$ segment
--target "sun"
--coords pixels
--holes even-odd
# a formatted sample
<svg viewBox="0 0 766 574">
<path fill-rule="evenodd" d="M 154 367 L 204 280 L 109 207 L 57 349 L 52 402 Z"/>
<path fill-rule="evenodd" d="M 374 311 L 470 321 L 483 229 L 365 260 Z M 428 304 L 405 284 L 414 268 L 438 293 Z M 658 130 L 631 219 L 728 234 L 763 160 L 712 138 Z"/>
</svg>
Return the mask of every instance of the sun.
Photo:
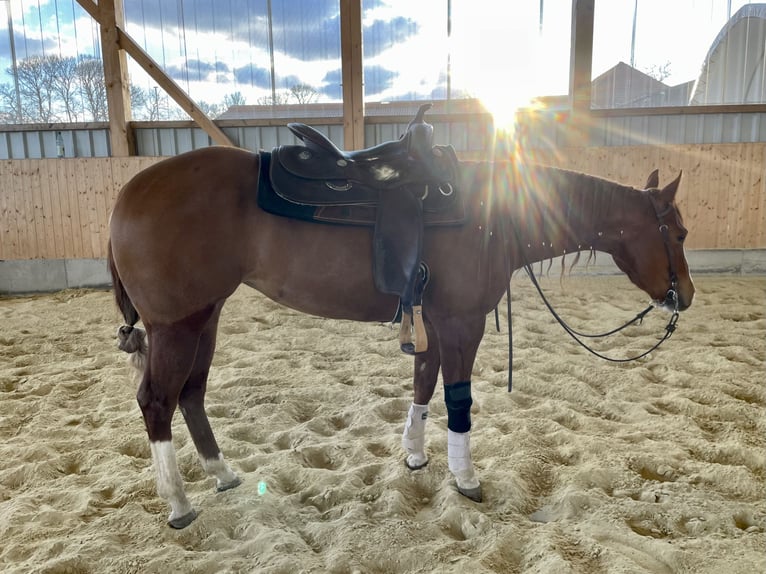
<svg viewBox="0 0 766 574">
<path fill-rule="evenodd" d="M 460 81 L 461 85 L 467 86 L 471 94 L 480 100 L 493 116 L 496 129 L 512 132 L 515 123 L 517 111 L 521 108 L 529 107 L 536 96 L 542 95 L 535 79 L 538 75 L 533 62 L 526 61 L 521 57 L 522 47 L 508 39 L 507 35 L 498 31 L 490 34 L 478 43 L 478 53 L 466 53 L 465 57 L 470 60 L 462 63 L 461 68 L 463 76 Z M 526 46 L 532 51 L 533 46 Z"/>
<path fill-rule="evenodd" d="M 513 4 L 513 13 L 500 17 L 494 17 L 486 11 L 468 9 L 453 18 L 458 24 L 450 40 L 451 44 L 453 85 L 464 86 L 469 95 L 478 98 L 493 115 L 496 129 L 512 132 L 518 109 L 530 107 L 537 97 L 565 93 L 568 80 L 568 52 L 560 22 L 549 19 L 544 27 L 539 27 L 539 14 L 533 9 L 537 3 Z M 508 10 L 508 3 L 502 2 L 503 9 L 498 14 Z"/>
</svg>

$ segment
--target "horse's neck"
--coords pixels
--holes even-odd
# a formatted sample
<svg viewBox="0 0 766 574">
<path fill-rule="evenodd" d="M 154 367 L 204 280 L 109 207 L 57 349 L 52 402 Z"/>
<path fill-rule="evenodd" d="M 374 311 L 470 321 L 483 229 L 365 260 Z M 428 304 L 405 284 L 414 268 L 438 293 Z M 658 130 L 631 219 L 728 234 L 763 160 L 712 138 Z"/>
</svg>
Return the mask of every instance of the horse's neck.
<svg viewBox="0 0 766 574">
<path fill-rule="evenodd" d="M 633 190 L 610 181 L 579 173 L 552 168 L 541 168 L 535 170 L 542 185 L 537 190 L 534 186 L 530 191 L 529 203 L 538 205 L 541 216 L 533 221 L 534 225 L 527 225 L 527 230 L 537 242 L 541 252 L 537 259 L 585 250 L 611 251 L 614 239 L 619 237 L 619 229 L 624 226 L 629 202 L 634 195 Z"/>
<path fill-rule="evenodd" d="M 607 180 L 575 172 L 542 166 L 529 167 L 503 163 L 489 168 L 493 182 L 489 192 L 493 194 L 492 204 L 505 203 L 505 207 L 495 211 L 505 212 L 513 227 L 510 238 L 522 250 L 529 261 L 535 261 L 577 251 L 595 249 L 605 251 L 610 251 L 609 240 L 617 236 L 637 192 L 629 188 Z"/>
</svg>

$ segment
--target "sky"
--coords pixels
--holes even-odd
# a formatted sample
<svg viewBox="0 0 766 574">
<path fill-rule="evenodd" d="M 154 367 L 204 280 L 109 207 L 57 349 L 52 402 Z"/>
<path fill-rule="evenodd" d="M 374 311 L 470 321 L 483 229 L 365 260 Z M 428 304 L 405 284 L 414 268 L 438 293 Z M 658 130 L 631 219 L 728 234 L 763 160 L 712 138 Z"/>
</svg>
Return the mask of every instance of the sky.
<svg viewBox="0 0 766 574">
<path fill-rule="evenodd" d="M 446 0 L 363 0 L 365 91 L 367 101 L 444 98 L 449 87 L 452 97 L 479 96 L 493 107 L 513 109 L 534 96 L 566 94 L 568 86 L 571 0 L 451 0 L 452 15 L 448 23 Z M 301 82 L 316 88 L 321 102 L 341 100 L 339 0 L 193 0 L 124 0 L 127 32 L 197 101 L 220 102 L 227 93 L 241 92 L 249 104 L 271 93 L 271 58 L 273 53 L 276 89 L 283 90 Z M 725 22 L 730 3 L 732 15 L 745 1 L 730 0 L 596 0 L 593 72 L 594 78 L 621 61 L 630 63 L 633 50 L 635 68 L 647 71 L 667 64 L 670 75 L 664 82 L 672 85 L 695 79 L 710 45 Z M 17 59 L 44 54 L 75 55 L 79 53 L 99 56 L 98 28 L 75 0 L 0 0 L 0 83 L 12 82 L 5 72 L 11 65 L 8 18 L 11 14 Z M 149 89 L 153 84 L 134 62 L 130 64 L 131 81 Z M 268 24 L 269 3 L 272 15 L 271 31 Z M 635 44 L 632 33 L 634 14 L 636 23 Z"/>
</svg>

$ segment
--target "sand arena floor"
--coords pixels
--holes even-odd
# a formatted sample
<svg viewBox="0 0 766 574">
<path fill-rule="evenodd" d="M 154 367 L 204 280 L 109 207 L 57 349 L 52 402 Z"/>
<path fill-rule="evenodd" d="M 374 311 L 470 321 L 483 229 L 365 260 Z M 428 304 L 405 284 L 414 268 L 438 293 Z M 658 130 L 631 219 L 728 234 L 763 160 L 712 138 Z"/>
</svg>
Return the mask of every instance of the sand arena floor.
<svg viewBox="0 0 766 574">
<path fill-rule="evenodd" d="M 667 345 L 638 363 L 608 365 L 578 348 L 552 320 L 525 278 L 514 279 L 514 392 L 506 393 L 507 333 L 496 333 L 491 316 L 474 370 L 473 452 L 486 500 L 478 505 L 456 493 L 446 462 L 446 416 L 440 385 L 432 405 L 428 431 L 429 466 L 412 474 L 404 468 L 400 437 L 411 394 L 412 360 L 397 351 L 396 332 L 387 325 L 328 321 L 288 311 L 243 286 L 224 308 L 207 402 L 211 422 L 227 459 L 244 480 L 239 488 L 219 494 L 202 471 L 180 415 L 173 426 L 181 470 L 199 518 L 183 532 L 166 527 L 167 507 L 156 495 L 150 452 L 125 356 L 116 349 L 117 312 L 109 292 L 78 290 L 40 296 L 0 299 L 0 570 L 6 573 L 330 572 L 335 573 L 464 572 L 479 573 L 753 573 L 766 571 L 766 371 L 766 277 L 699 276 L 697 298 Z M 585 330 L 605 329 L 631 317 L 645 305 L 646 296 L 620 277 L 545 278 L 543 285 L 564 317 Z M 643 324 L 599 347 L 621 357 L 644 349 L 660 335 L 668 317 L 654 310 Z"/>
</svg>

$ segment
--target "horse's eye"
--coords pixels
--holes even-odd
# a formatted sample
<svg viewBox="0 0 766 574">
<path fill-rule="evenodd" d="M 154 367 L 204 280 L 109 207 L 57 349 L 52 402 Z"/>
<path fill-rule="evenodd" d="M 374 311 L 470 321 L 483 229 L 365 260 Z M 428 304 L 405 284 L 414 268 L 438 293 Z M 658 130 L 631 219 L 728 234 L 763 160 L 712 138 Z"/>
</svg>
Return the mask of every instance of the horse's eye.
<svg viewBox="0 0 766 574">
<path fill-rule="evenodd" d="M 686 237 L 686 235 L 679 235 L 678 238 L 677 237 L 679 243 L 683 243 Z"/>
</svg>

